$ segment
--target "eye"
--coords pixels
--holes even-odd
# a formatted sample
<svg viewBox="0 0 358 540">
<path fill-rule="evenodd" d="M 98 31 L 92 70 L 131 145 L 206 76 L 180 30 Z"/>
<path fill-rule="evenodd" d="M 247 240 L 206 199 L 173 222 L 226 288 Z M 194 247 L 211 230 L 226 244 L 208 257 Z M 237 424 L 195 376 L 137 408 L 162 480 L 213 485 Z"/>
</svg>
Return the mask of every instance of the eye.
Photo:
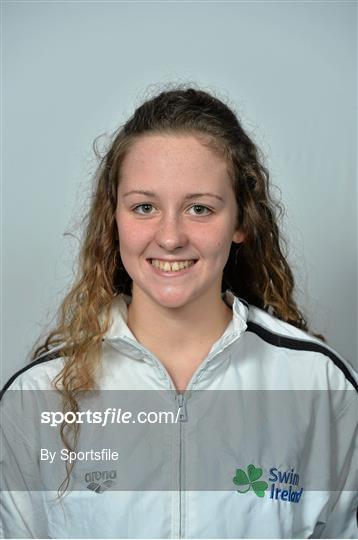
<svg viewBox="0 0 358 540">
<path fill-rule="evenodd" d="M 141 215 L 148 214 L 150 214 L 153 207 L 151 204 L 147 203 L 143 203 L 134 207 L 132 210 L 137 213 Z M 143 211 L 141 212 L 139 211 L 140 207 Z"/>
<path fill-rule="evenodd" d="M 195 211 L 194 215 L 206 215 L 204 216 L 211 214 L 212 212 L 209 208 L 203 205 L 198 204 L 194 204 L 190 209 L 195 209 Z"/>
</svg>

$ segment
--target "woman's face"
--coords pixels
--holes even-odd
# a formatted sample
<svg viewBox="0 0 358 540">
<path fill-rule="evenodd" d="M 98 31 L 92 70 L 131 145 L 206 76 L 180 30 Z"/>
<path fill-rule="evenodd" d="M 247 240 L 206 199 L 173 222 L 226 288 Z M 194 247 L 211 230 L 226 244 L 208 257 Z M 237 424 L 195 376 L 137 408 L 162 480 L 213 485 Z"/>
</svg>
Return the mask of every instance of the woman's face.
<svg viewBox="0 0 358 540">
<path fill-rule="evenodd" d="M 237 204 L 224 159 L 199 141 L 194 135 L 174 135 L 150 134 L 137 139 L 124 159 L 121 169 L 116 216 L 119 234 L 120 254 L 124 267 L 133 281 L 133 298 L 140 293 L 158 305 L 165 307 L 178 308 L 204 297 L 216 301 L 221 292 L 221 285 L 223 270 L 228 258 L 232 241 L 240 243 L 245 237 L 236 227 Z"/>
</svg>

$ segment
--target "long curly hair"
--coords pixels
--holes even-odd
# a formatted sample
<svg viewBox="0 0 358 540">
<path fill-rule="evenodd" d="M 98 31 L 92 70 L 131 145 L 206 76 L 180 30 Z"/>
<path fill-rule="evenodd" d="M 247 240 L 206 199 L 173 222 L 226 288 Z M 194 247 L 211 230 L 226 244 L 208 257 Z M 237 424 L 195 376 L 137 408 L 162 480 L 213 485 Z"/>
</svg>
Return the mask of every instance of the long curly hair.
<svg viewBox="0 0 358 540">
<path fill-rule="evenodd" d="M 63 397 L 64 409 L 77 411 L 77 398 L 81 392 L 94 389 L 96 385 L 96 372 L 100 362 L 102 338 L 109 328 L 110 307 L 114 296 L 120 293 L 131 294 L 131 280 L 121 261 L 116 220 L 117 190 L 121 175 L 121 165 L 132 144 L 141 136 L 154 133 L 167 134 L 194 134 L 225 158 L 237 201 L 238 211 L 238 225 L 246 235 L 242 244 L 232 244 L 228 260 L 223 272 L 222 291 L 228 289 L 248 302 L 301 329 L 308 331 L 306 320 L 293 299 L 294 277 L 284 254 L 287 245 L 279 230 L 278 221 L 283 211 L 281 204 L 272 198 L 268 171 L 263 164 L 258 148 L 245 131 L 231 108 L 215 96 L 192 86 L 179 86 L 163 91 L 146 101 L 136 109 L 132 117 L 112 135 L 110 147 L 102 156 L 97 153 L 99 163 L 95 178 L 91 204 L 85 219 L 85 230 L 76 280 L 59 309 L 57 326 L 40 346 L 34 348 L 33 359 L 59 345 L 63 345 L 60 353 L 65 359 L 64 366 L 54 382 Z M 61 435 L 66 446 L 71 447 L 65 432 L 71 426 L 61 425 Z"/>
</svg>

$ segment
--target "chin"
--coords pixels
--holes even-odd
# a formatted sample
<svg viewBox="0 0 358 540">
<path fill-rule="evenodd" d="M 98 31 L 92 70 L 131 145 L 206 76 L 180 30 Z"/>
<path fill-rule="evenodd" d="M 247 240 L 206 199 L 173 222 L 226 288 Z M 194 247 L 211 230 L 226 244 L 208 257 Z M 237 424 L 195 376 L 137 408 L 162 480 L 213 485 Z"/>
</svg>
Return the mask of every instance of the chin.
<svg viewBox="0 0 358 540">
<path fill-rule="evenodd" d="M 161 295 L 163 296 L 155 297 L 151 296 L 152 299 L 159 305 L 163 307 L 170 308 L 179 308 L 189 303 L 190 299 L 185 298 L 185 299 L 180 295 Z"/>
<path fill-rule="evenodd" d="M 148 294 L 152 301 L 159 305 L 163 307 L 170 308 L 178 308 L 182 307 L 187 304 L 192 300 L 192 295 L 189 294 L 188 291 L 183 291 L 172 289 L 174 290 L 160 291 L 157 292 L 153 290 Z"/>
</svg>

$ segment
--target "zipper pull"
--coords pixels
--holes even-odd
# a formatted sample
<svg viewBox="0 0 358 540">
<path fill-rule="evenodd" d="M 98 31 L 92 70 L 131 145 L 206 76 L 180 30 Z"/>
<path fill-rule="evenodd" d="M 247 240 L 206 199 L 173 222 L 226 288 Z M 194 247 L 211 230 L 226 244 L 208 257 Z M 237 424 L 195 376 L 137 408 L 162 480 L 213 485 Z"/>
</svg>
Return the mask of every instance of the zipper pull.
<svg viewBox="0 0 358 540">
<path fill-rule="evenodd" d="M 178 407 L 178 411 L 177 420 L 180 422 L 186 422 L 187 420 L 187 415 L 186 406 L 185 402 L 184 395 L 180 393 L 181 394 L 177 394 Z"/>
</svg>

